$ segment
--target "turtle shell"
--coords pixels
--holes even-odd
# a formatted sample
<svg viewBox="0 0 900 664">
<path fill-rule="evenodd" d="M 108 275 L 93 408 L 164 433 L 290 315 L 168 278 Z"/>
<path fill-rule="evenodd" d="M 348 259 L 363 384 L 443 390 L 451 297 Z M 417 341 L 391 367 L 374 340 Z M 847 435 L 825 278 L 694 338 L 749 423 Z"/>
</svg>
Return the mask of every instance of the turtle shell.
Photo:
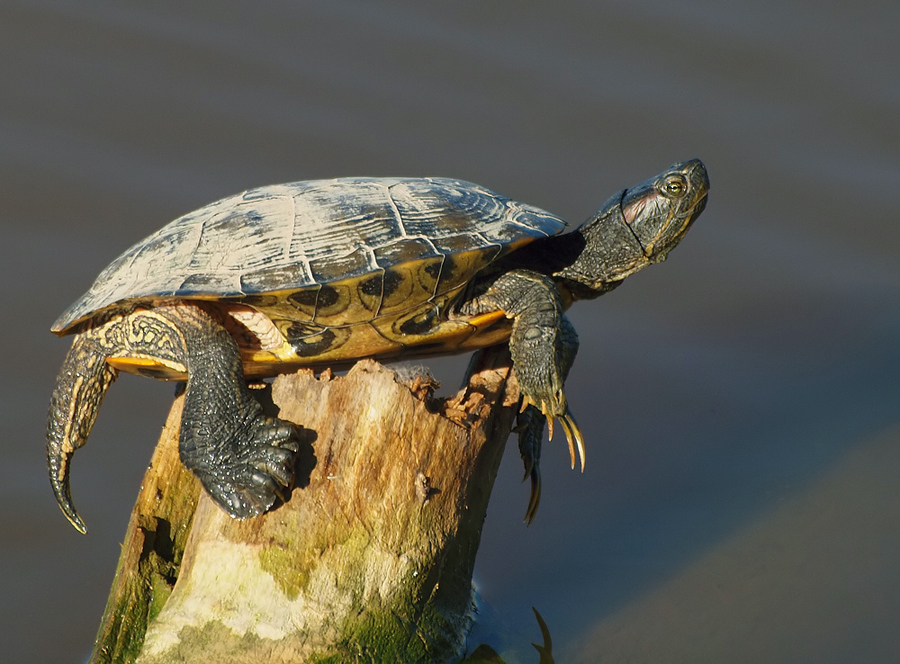
<svg viewBox="0 0 900 664">
<path fill-rule="evenodd" d="M 62 335 L 101 313 L 169 300 L 199 300 L 226 306 L 259 337 L 259 313 L 273 324 L 288 345 L 268 361 L 302 361 L 390 354 L 417 343 L 449 344 L 441 327 L 448 305 L 478 272 L 505 254 L 537 238 L 559 234 L 567 223 L 543 210 L 511 200 L 475 184 L 451 179 L 345 178 L 259 187 L 221 200 L 179 218 L 125 252 L 101 273 L 91 288 L 56 321 L 52 331 Z M 253 343 L 239 338 L 242 347 Z M 254 359 L 265 362 L 265 352 Z"/>
</svg>

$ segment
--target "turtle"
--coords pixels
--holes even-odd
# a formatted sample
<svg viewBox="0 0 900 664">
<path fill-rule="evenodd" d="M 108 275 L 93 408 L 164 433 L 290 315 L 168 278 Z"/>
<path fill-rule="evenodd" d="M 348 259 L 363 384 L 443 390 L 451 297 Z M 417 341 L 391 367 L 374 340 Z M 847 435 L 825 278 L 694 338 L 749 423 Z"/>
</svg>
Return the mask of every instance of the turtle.
<svg viewBox="0 0 900 664">
<path fill-rule="evenodd" d="M 568 407 L 563 385 L 578 349 L 578 336 L 563 312 L 576 300 L 593 299 L 616 288 L 624 278 L 650 264 L 662 261 L 705 207 L 709 183 L 705 166 L 697 159 L 675 164 L 659 175 L 615 194 L 583 224 L 567 234 L 564 219 L 467 181 L 443 178 L 336 178 L 258 187 L 213 203 L 181 217 L 130 248 L 103 270 L 89 290 L 60 316 L 51 329 L 58 335 L 74 335 L 50 401 L 47 436 L 47 457 L 52 488 L 65 517 L 82 533 L 87 528 L 72 504 L 69 481 L 72 455 L 87 439 L 107 389 L 121 371 L 187 383 L 178 445 L 180 458 L 218 505 L 234 518 L 245 519 L 267 512 L 291 488 L 299 440 L 294 424 L 266 415 L 247 383 L 302 368 L 337 365 L 368 357 L 385 360 L 463 352 L 507 342 L 523 400 L 516 427 L 532 491 L 526 519 L 532 518 L 540 496 L 539 455 L 545 424 L 558 420 L 566 434 L 573 469 L 576 447 L 584 470 L 583 435 Z"/>
</svg>

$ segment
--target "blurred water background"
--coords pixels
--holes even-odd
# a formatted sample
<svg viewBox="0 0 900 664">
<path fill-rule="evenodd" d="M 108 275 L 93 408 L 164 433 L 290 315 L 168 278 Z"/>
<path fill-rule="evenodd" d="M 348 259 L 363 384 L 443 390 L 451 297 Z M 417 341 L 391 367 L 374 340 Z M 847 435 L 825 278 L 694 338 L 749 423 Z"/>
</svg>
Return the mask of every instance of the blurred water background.
<svg viewBox="0 0 900 664">
<path fill-rule="evenodd" d="M 92 436 L 73 467 L 74 499 L 92 532 L 84 538 L 64 521 L 47 484 L 43 449 L 47 401 L 68 343 L 49 334 L 50 324 L 118 253 L 170 220 L 218 198 L 261 184 L 346 175 L 441 175 L 472 180 L 580 223 L 612 193 L 692 156 L 705 160 L 713 186 L 705 214 L 665 264 L 642 272 L 609 296 L 570 311 L 582 342 L 567 394 L 589 442 L 585 475 L 570 472 L 564 441 L 545 446 L 543 506 L 530 529 L 521 523 L 528 495 L 514 443 L 509 445 L 494 492 L 475 574 L 483 606 L 475 643 L 486 639 L 512 662 L 537 662 L 534 605 L 550 625 L 558 662 L 879 662 L 900 660 L 900 53 L 900 5 L 896 0 L 719 2 L 712 0 L 373 2 L 358 0 L 189 3 L 175 2 L 5 0 L 0 6 L 0 266 L 3 296 L 0 395 L 0 661 L 48 663 L 84 661 L 99 623 L 131 506 L 172 398 L 173 386 L 124 375 L 110 392 Z M 455 387 L 467 358 L 432 362 L 449 389 Z"/>
</svg>

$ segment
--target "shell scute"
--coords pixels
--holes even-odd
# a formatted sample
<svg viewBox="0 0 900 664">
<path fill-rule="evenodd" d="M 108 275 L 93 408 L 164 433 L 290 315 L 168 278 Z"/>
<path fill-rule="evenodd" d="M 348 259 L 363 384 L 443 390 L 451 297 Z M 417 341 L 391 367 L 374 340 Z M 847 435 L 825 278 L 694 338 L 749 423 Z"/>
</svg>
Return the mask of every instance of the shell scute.
<svg viewBox="0 0 900 664">
<path fill-rule="evenodd" d="M 240 275 L 240 289 L 242 293 L 247 295 L 269 293 L 284 289 L 286 284 L 316 283 L 306 263 L 299 262 L 277 267 L 264 267 L 254 271 L 246 272 Z"/>
<path fill-rule="evenodd" d="M 350 251 L 343 254 L 319 258 L 310 262 L 310 267 L 312 278 L 315 283 L 323 284 L 341 280 L 359 278 L 380 269 L 375 263 L 370 250 L 361 244 Z"/>
</svg>

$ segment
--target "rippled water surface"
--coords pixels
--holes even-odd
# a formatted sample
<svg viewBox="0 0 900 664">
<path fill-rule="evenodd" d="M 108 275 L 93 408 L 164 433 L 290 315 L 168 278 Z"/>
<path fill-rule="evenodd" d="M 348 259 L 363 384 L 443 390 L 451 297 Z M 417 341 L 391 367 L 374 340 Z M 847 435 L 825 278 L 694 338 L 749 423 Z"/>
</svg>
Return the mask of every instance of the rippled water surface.
<svg viewBox="0 0 900 664">
<path fill-rule="evenodd" d="M 608 297 L 572 309 L 582 348 L 568 384 L 569 400 L 589 441 L 586 473 L 571 473 L 563 441 L 545 447 L 543 506 L 530 529 L 521 524 L 527 496 L 514 444 L 510 445 L 496 485 L 475 574 L 483 605 L 479 633 L 512 661 L 536 662 L 533 605 L 545 616 L 559 662 L 896 661 L 900 658 L 900 230 L 896 206 L 900 182 L 900 4 L 885 2 L 688 1 L 376 3 L 359 1 L 186 4 L 5 0 L 0 6 L 0 268 L 5 289 L 0 400 L 0 566 L 0 660 L 14 662 L 75 662 L 90 652 L 134 496 L 171 400 L 171 386 L 125 375 L 110 392 L 92 437 L 72 470 L 76 501 L 92 532 L 83 538 L 59 515 L 46 480 L 43 445 L 47 401 L 68 343 L 50 335 L 49 325 L 121 251 L 179 214 L 253 185 L 344 175 L 443 175 L 472 180 L 579 222 L 615 191 L 692 156 L 706 161 L 713 188 L 705 214 L 665 264 L 635 276 Z M 435 361 L 435 370 L 451 384 L 462 372 L 465 359 Z"/>
</svg>

